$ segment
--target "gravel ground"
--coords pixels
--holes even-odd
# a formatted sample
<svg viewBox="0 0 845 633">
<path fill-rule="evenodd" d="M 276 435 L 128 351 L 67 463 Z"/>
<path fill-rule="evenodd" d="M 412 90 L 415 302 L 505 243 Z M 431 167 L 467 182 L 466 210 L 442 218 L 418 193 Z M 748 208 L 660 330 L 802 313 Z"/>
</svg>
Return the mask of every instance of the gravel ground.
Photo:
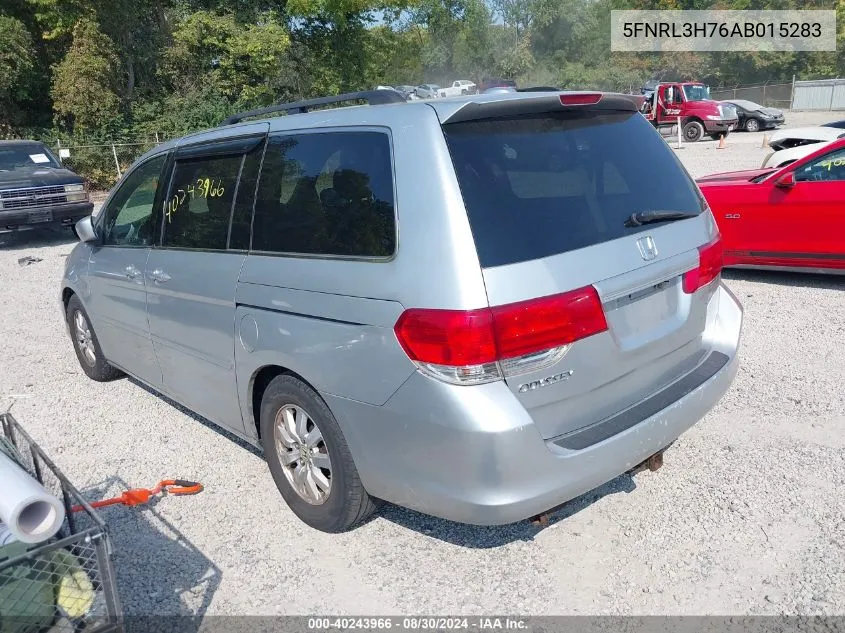
<svg viewBox="0 0 845 633">
<path fill-rule="evenodd" d="M 622 614 L 845 614 L 845 389 L 845 278 L 727 271 L 724 278 L 746 307 L 742 365 L 736 383 L 719 405 L 671 448 L 661 471 L 620 478 L 566 505 L 543 531 L 526 524 L 487 529 L 458 525 L 391 506 L 353 533 L 331 536 L 308 529 L 284 506 L 259 455 L 129 379 L 103 385 L 87 380 L 78 367 L 55 301 L 64 258 L 74 244 L 63 236 L 30 233 L 0 250 L 0 322 L 6 362 L 0 364 L 0 409 L 9 408 L 66 473 L 92 499 L 120 493 L 124 487 L 152 486 L 165 477 L 202 480 L 207 489 L 197 497 L 165 498 L 152 507 L 103 509 L 113 534 L 120 594 L 127 614 L 405 614 L 409 613 Z M 723 151 L 710 141 L 682 148 L 678 154 L 694 175 L 760 165 L 762 134 L 731 134 Z M 789 124 L 809 124 L 836 117 L 789 114 Z M 24 255 L 43 259 L 25 267 L 17 263 Z"/>
</svg>

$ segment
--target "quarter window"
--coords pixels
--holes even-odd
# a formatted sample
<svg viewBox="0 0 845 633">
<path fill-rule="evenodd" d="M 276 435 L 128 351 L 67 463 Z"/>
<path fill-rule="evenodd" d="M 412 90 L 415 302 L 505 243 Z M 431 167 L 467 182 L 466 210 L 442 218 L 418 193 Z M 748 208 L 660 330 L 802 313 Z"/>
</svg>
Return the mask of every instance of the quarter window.
<svg viewBox="0 0 845 633">
<path fill-rule="evenodd" d="M 168 247 L 211 250 L 223 250 L 227 248 L 231 213 L 243 157 L 239 156 L 220 156 L 182 160 L 175 163 L 169 199 L 164 203 L 164 227 L 163 246 Z"/>
<path fill-rule="evenodd" d="M 271 136 L 265 154 L 256 202 L 251 249 L 260 251 L 338 256 L 381 257 L 392 255 L 396 246 L 393 184 L 389 137 L 383 132 L 334 132 Z"/>
<path fill-rule="evenodd" d="M 165 154 L 154 158 L 141 165 L 127 175 L 125 180 L 118 188 L 103 215 L 104 244 L 114 246 L 149 246 L 153 243 L 155 234 L 154 228 L 155 222 L 153 211 L 161 173 L 166 159 Z"/>
</svg>

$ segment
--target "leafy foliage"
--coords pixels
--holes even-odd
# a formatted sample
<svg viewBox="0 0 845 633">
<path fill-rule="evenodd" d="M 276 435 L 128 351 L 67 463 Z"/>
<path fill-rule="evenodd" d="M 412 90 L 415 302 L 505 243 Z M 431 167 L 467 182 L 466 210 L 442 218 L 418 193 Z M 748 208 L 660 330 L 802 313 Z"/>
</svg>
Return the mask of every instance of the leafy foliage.
<svg viewBox="0 0 845 633">
<path fill-rule="evenodd" d="M 120 114 L 121 101 L 117 89 L 119 74 L 119 61 L 113 42 L 98 29 L 97 23 L 82 17 L 73 29 L 72 44 L 63 60 L 55 67 L 52 94 L 56 118 L 81 130 L 92 130 L 99 127 L 112 125 Z"/>
<path fill-rule="evenodd" d="M 34 53 L 31 37 L 24 24 L 17 19 L 0 15 L 0 127 L 4 124 L 4 116 L 10 117 L 13 103 L 25 100 L 28 96 L 29 81 L 28 76 L 35 66 Z M 6 125 L 11 124 L 12 120 L 5 120 Z"/>
</svg>

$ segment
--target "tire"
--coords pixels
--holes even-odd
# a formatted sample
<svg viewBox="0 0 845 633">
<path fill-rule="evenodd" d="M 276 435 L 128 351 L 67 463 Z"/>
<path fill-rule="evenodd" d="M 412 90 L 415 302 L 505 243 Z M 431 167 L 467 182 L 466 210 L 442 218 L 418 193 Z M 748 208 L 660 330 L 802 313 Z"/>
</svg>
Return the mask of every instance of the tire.
<svg viewBox="0 0 845 633">
<path fill-rule="evenodd" d="M 312 528 L 329 533 L 344 532 L 363 522 L 377 510 L 378 502 L 369 496 L 362 484 L 347 444 L 341 430 L 329 408 L 312 388 L 294 376 L 283 374 L 273 379 L 266 388 L 261 401 L 260 418 L 261 441 L 271 474 L 282 496 L 295 515 Z M 304 474 L 301 487 L 296 478 L 297 471 Z M 313 458 L 319 454 L 318 462 Z"/>
<path fill-rule="evenodd" d="M 704 127 L 699 121 L 690 121 L 684 124 L 682 129 L 685 142 L 697 142 L 704 136 Z"/>
<path fill-rule="evenodd" d="M 114 380 L 123 376 L 122 372 L 108 363 L 104 357 L 89 317 L 78 297 L 74 294 L 69 300 L 66 312 L 66 318 L 77 358 L 82 369 L 89 378 L 98 382 L 106 382 Z"/>
<path fill-rule="evenodd" d="M 747 132 L 756 132 L 760 131 L 761 127 L 759 121 L 753 118 L 748 118 L 745 123 L 744 128 Z"/>
</svg>

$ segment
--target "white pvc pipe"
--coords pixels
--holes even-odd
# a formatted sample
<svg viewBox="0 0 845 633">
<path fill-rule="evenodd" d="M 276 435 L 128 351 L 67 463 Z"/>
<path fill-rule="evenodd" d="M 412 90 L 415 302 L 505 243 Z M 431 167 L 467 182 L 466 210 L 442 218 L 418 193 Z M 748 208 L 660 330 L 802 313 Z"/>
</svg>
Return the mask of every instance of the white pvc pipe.
<svg viewBox="0 0 845 633">
<path fill-rule="evenodd" d="M 676 148 L 681 149 L 682 145 L 681 136 L 682 138 L 681 118 L 679 115 L 677 118 L 677 126 L 678 144 Z"/>
<path fill-rule="evenodd" d="M 51 494 L 28 473 L 4 453 L 0 450 L 0 520 L 17 540 L 27 543 L 38 543 L 46 541 L 57 533 L 65 519 L 65 510 L 61 501 Z"/>
</svg>

